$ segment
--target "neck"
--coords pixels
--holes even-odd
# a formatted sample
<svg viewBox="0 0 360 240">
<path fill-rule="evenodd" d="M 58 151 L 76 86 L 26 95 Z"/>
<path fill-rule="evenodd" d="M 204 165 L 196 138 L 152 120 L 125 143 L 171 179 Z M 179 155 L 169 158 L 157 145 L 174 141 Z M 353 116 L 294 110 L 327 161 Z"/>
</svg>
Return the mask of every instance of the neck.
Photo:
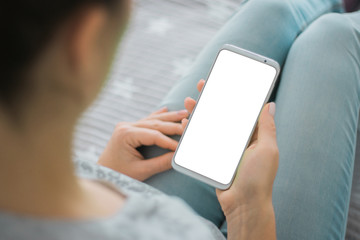
<svg viewBox="0 0 360 240">
<path fill-rule="evenodd" d="M 35 212 L 39 213 L 48 211 L 45 206 L 51 209 L 55 209 L 54 207 L 66 204 L 68 200 L 63 196 L 79 196 L 81 191 L 77 179 L 74 175 L 73 165 L 71 158 L 72 131 L 76 120 L 74 119 L 70 120 L 60 113 L 54 115 L 55 109 L 35 109 L 38 107 L 32 107 L 32 112 L 38 114 L 33 114 L 29 117 L 24 118 L 23 124 L 19 127 L 15 127 L 3 119 L 0 123 L 0 184 L 1 193 L 0 200 L 0 208 L 16 212 L 29 213 Z"/>
</svg>

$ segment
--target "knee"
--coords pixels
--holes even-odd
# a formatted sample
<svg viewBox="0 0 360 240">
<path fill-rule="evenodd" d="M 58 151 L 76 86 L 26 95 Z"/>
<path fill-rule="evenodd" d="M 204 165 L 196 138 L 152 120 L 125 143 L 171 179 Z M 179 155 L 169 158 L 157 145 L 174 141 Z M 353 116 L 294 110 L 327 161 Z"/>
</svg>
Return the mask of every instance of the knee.
<svg viewBox="0 0 360 240">
<path fill-rule="evenodd" d="M 273 16 L 279 19 L 282 19 L 287 18 L 292 16 L 293 11 L 293 7 L 290 2 L 291 1 L 285 0 L 265 0 L 267 1 L 261 0 L 252 0 L 249 2 L 252 2 L 257 5 L 257 8 L 263 9 L 264 13 L 263 17 L 269 17 Z"/>
<path fill-rule="evenodd" d="M 346 52 L 345 50 L 355 42 L 357 43 L 359 41 L 355 33 L 355 29 L 353 25 L 350 21 L 344 14 L 334 13 L 330 13 L 322 16 L 313 22 L 303 34 L 301 34 L 305 36 L 300 36 L 299 40 L 304 42 L 310 45 L 317 45 L 319 50 L 323 50 L 325 48 L 329 51 L 335 51 Z"/>
<path fill-rule="evenodd" d="M 355 30 L 354 26 L 352 23 L 345 14 L 333 13 L 329 13 L 319 18 L 317 22 L 320 28 L 323 28 L 322 33 L 326 36 L 331 38 L 346 41 L 343 44 L 349 41 L 352 41 L 356 39 Z"/>
<path fill-rule="evenodd" d="M 260 4 L 262 4 L 264 8 L 268 10 L 269 13 L 278 14 L 282 15 L 290 13 L 292 11 L 291 8 L 291 4 L 286 0 L 269 0 L 265 1 L 260 1 Z"/>
<path fill-rule="evenodd" d="M 289 66 L 291 61 L 296 62 L 297 67 L 302 67 L 313 74 L 311 77 L 313 84 L 317 83 L 325 88 L 329 88 L 330 85 L 338 88 L 337 90 L 343 89 L 349 91 L 354 90 L 354 87 L 359 88 L 359 83 L 357 75 L 357 64 L 360 60 L 359 40 L 355 32 L 356 30 L 350 20 L 343 14 L 331 13 L 322 16 L 313 22 L 295 41 L 292 46 L 288 55 Z"/>
<path fill-rule="evenodd" d="M 296 39 L 291 48 L 290 52 L 301 52 L 306 53 L 317 58 L 317 59 L 324 58 L 328 60 L 332 59 L 338 62 L 342 61 L 349 62 L 350 59 L 355 59 L 360 60 L 360 57 L 358 31 L 350 20 L 344 14 L 330 13 L 322 16 L 316 20 Z"/>
</svg>

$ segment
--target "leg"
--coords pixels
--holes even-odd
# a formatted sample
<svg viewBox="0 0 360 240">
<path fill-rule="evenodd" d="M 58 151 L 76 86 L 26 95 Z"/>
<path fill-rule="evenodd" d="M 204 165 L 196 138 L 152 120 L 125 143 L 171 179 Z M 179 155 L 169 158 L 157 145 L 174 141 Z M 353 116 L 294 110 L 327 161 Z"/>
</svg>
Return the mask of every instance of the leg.
<svg viewBox="0 0 360 240">
<path fill-rule="evenodd" d="M 164 100 L 162 104 L 172 110 L 183 108 L 183 101 L 185 97 L 190 96 L 196 98 L 197 94 L 195 86 L 199 79 L 205 78 L 215 57 L 218 50 L 223 44 L 228 43 L 233 44 L 275 59 L 280 63 L 283 63 L 290 47 L 297 36 L 307 24 L 322 14 L 329 11 L 340 5 L 338 0 L 322 0 L 317 1 L 311 0 L 268 0 L 264 1 L 256 0 L 251 0 L 242 5 L 238 13 L 234 15 L 207 46 L 203 49 L 189 73 L 178 83 Z M 171 170 L 164 173 L 159 174 L 147 180 L 147 183 L 163 191 L 168 194 L 178 196 L 182 198 L 188 203 L 202 216 L 210 220 L 218 226 L 222 224 L 224 217 L 216 197 L 214 189 L 202 183 Z M 143 147 L 141 150 L 142 154 L 147 157 L 158 155 L 164 151 L 155 147 Z"/>
<path fill-rule="evenodd" d="M 360 12 L 352 14 L 328 14 L 315 21 L 293 44 L 286 61 L 276 98 L 277 110 L 275 119 L 277 127 L 277 134 L 280 156 L 280 164 L 273 192 L 273 201 L 275 209 L 278 239 L 344 239 L 351 187 L 360 101 Z"/>
<path fill-rule="evenodd" d="M 186 97 L 190 96 L 196 99 L 198 95 L 196 88 L 197 83 L 201 78 L 206 78 L 209 71 L 219 49 L 225 44 L 231 44 L 254 52 L 276 60 L 281 65 L 283 65 L 288 52 L 295 38 L 314 20 L 323 14 L 335 10 L 339 11 L 340 0 L 248 0 L 238 11 L 221 29 L 199 54 L 194 64 L 190 70 L 169 93 L 162 102 L 161 106 L 166 106 L 172 109 L 183 109 L 183 101 Z"/>
</svg>

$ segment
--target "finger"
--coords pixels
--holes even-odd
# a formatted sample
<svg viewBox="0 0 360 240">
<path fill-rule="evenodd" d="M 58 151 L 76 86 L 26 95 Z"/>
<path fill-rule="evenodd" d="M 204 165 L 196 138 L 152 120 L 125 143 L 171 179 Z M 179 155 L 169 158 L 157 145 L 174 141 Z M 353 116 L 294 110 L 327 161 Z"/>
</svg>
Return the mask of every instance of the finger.
<svg viewBox="0 0 360 240">
<path fill-rule="evenodd" d="M 152 129 L 157 130 L 164 134 L 169 135 L 176 135 L 174 134 L 181 135 L 183 132 L 183 128 L 181 124 L 182 123 L 179 123 L 163 121 L 155 119 L 151 119 L 149 120 L 139 121 L 133 124 L 133 126 L 139 127 Z"/>
<path fill-rule="evenodd" d="M 205 83 L 205 81 L 206 80 L 202 79 L 198 82 L 197 87 L 197 89 L 200 93 Z"/>
<path fill-rule="evenodd" d="M 132 127 L 134 128 L 128 129 L 129 137 L 126 139 L 131 146 L 136 148 L 142 145 L 148 145 L 146 146 L 156 145 L 162 148 L 168 149 L 174 151 L 175 151 L 176 147 L 177 147 L 178 143 L 177 141 L 161 133 L 160 131 L 146 128 Z"/>
<path fill-rule="evenodd" d="M 276 129 L 274 120 L 275 108 L 275 103 L 272 102 L 265 105 L 260 115 L 258 123 L 258 131 L 257 138 L 260 144 L 265 145 L 263 146 L 269 145 L 276 144 Z"/>
<path fill-rule="evenodd" d="M 219 199 L 219 195 L 226 191 L 227 190 L 223 190 L 216 188 L 216 194 Z"/>
<path fill-rule="evenodd" d="M 149 177 L 153 175 L 158 173 L 163 172 L 172 168 L 171 163 L 172 158 L 174 154 L 174 152 L 169 152 L 160 156 L 149 159 L 142 161 L 141 162 L 141 163 L 146 171 L 147 171 L 146 175 Z"/>
<path fill-rule="evenodd" d="M 196 101 L 190 97 L 186 97 L 188 98 L 185 98 L 184 103 L 184 105 L 188 112 L 191 113 L 193 110 L 196 104 Z"/>
<path fill-rule="evenodd" d="M 162 113 L 169 111 L 168 110 L 166 106 L 163 107 L 157 110 L 149 115 L 150 116 Z"/>
<path fill-rule="evenodd" d="M 258 138 L 258 124 L 257 124 L 254 131 L 251 139 L 249 145 L 250 146 L 256 142 Z"/>
<path fill-rule="evenodd" d="M 189 120 L 184 118 L 185 119 L 182 119 L 181 123 L 183 130 L 185 129 L 187 124 Z"/>
<path fill-rule="evenodd" d="M 175 111 L 160 113 L 155 115 L 151 115 L 145 119 L 156 119 L 164 121 L 178 122 L 189 115 L 189 113 L 186 109 L 182 109 L 184 110 Z"/>
<path fill-rule="evenodd" d="M 186 109 L 190 112 L 192 112 L 196 104 L 196 101 L 190 97 L 187 97 L 184 101 L 184 105 Z M 205 83 L 205 80 L 201 79 L 198 83 L 197 85 L 197 89 L 200 93 Z"/>
</svg>

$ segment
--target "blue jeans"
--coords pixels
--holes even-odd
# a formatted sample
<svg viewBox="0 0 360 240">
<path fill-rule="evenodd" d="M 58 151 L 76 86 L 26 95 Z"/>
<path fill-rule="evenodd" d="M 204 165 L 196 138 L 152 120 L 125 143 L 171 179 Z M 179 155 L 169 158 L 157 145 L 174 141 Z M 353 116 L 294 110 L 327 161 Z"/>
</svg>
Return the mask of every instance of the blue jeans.
<svg viewBox="0 0 360 240">
<path fill-rule="evenodd" d="M 277 128 L 277 138 L 280 155 L 280 164 L 273 191 L 273 203 L 275 211 L 278 239 L 343 239 L 345 234 L 353 170 L 360 99 L 360 12 L 349 14 L 329 13 L 342 11 L 339 0 L 249 0 L 240 5 L 239 10 L 205 47 L 188 73 L 169 93 L 161 105 L 173 110 L 183 109 L 183 101 L 187 95 L 197 99 L 196 83 L 202 78 L 206 78 L 208 72 L 220 47 L 226 42 L 275 59 L 282 67 L 282 75 L 272 100 L 277 104 L 275 120 Z M 183 199 L 201 216 L 210 220 L 226 234 L 226 222 L 213 188 L 174 171 L 170 170 L 150 178 L 145 182 L 168 194 L 177 196 Z M 153 146 L 141 148 L 141 152 L 147 157 L 153 157 L 167 151 Z"/>
</svg>

